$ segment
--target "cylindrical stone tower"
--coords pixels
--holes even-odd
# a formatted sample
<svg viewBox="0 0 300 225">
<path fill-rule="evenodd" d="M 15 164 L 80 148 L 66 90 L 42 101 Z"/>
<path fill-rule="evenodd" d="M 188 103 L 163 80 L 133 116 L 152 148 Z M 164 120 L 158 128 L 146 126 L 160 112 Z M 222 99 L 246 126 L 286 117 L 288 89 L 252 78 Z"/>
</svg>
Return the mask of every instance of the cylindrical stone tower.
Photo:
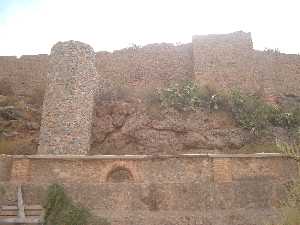
<svg viewBox="0 0 300 225">
<path fill-rule="evenodd" d="M 95 54 L 93 50 L 89 45 L 75 41 L 69 41 L 67 42 L 60 42 L 54 45 L 51 50 L 48 78 L 48 85 L 46 91 L 44 100 L 38 154 L 71 154 L 82 155 L 87 153 L 90 147 L 91 130 L 92 122 L 92 117 L 94 105 L 94 96 L 97 86 L 97 72 L 95 66 Z"/>
</svg>

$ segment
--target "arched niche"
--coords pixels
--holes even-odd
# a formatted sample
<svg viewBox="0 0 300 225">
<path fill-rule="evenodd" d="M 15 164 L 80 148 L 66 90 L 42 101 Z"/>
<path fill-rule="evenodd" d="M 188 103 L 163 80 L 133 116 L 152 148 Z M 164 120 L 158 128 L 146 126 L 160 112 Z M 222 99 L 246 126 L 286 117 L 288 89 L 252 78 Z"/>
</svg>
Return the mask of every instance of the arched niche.
<svg viewBox="0 0 300 225">
<path fill-rule="evenodd" d="M 130 170 L 124 167 L 117 167 L 113 169 L 108 173 L 108 174 L 106 178 L 106 182 L 116 183 L 127 182 L 132 182 L 134 180 L 133 177 L 133 176 Z"/>
</svg>

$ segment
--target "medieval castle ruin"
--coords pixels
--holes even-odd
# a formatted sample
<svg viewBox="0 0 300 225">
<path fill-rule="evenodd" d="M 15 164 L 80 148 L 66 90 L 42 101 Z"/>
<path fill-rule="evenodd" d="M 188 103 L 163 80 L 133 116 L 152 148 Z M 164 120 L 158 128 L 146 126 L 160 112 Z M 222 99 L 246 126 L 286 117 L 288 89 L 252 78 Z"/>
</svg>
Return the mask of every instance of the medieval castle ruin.
<svg viewBox="0 0 300 225">
<path fill-rule="evenodd" d="M 219 35 L 194 36 L 191 43 L 182 45 L 158 44 L 129 48 L 113 52 L 95 52 L 90 46 L 76 41 L 60 42 L 53 46 L 50 55 L 24 56 L 20 58 L 12 57 L 0 57 L 0 79 L 10 80 L 15 93 L 20 96 L 31 96 L 36 89 L 45 89 L 37 155 L 0 155 L 0 187 L 6 191 L 0 197 L 0 206 L 14 204 L 17 200 L 15 194 L 18 186 L 22 185 L 25 204 L 41 205 L 47 188 L 51 183 L 60 183 L 64 185 L 69 195 L 77 202 L 90 209 L 93 214 L 107 217 L 113 225 L 129 224 L 162 225 L 252 225 L 275 224 L 280 217 L 277 210 L 284 195 L 285 185 L 298 176 L 297 163 L 291 158 L 275 153 L 236 154 L 214 151 L 208 151 L 224 145 L 228 148 L 234 148 L 240 144 L 236 130 L 225 122 L 222 114 L 219 119 L 225 128 L 222 132 L 216 123 L 200 113 L 199 121 L 204 120 L 215 128 L 208 128 L 194 120 L 179 123 L 170 117 L 166 120 L 151 120 L 145 117 L 139 118 L 137 111 L 131 113 L 127 103 L 119 101 L 108 117 L 104 112 L 108 109 L 103 102 L 112 89 L 120 88 L 121 82 L 137 101 L 157 88 L 163 87 L 180 80 L 190 79 L 201 85 L 209 85 L 225 91 L 235 87 L 250 93 L 259 92 L 266 96 L 300 96 L 300 56 L 266 51 L 254 51 L 250 33 L 236 32 L 231 34 Z M 209 129 L 214 129 L 214 138 L 201 136 Z M 96 153 L 90 154 L 93 143 L 99 147 Z M 231 137 L 224 137 L 225 133 L 231 133 Z M 95 104 L 100 104 L 99 108 L 95 109 Z M 116 108 L 121 109 L 114 114 Z"/>
</svg>

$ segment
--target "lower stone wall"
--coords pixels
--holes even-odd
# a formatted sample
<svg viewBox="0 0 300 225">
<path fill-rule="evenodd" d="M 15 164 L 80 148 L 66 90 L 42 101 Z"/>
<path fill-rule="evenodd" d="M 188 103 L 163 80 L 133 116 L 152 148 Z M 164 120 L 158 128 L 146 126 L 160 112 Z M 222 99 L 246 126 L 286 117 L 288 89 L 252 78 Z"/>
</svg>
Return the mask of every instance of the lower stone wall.
<svg viewBox="0 0 300 225">
<path fill-rule="evenodd" d="M 25 157 L 21 156 L 5 157 L 6 161 L 11 161 L 6 167 L 9 175 L 1 180 L 0 184 L 4 191 L 0 199 L 0 204 L 13 204 L 16 200 L 16 185 L 22 183 L 25 204 L 42 204 L 48 186 L 53 182 L 63 183 L 67 192 L 74 200 L 91 209 L 93 213 L 109 218 L 113 225 L 120 224 L 179 224 L 246 225 L 261 225 L 274 222 L 279 220 L 277 209 L 281 200 L 285 199 L 285 186 L 298 175 L 296 162 L 292 159 L 275 154 L 269 155 L 255 154 L 257 155 L 190 155 L 168 156 L 64 156 L 57 157 L 49 156 L 37 156 Z"/>
<path fill-rule="evenodd" d="M 12 164 L 12 159 L 9 157 L 2 157 L 0 154 L 0 181 L 8 181 L 10 176 L 10 171 L 12 166 L 11 162 Z"/>
<path fill-rule="evenodd" d="M 278 195 L 282 192 L 283 185 L 278 183 L 272 187 L 269 180 L 265 180 L 259 186 L 256 182 L 246 181 L 241 183 L 237 183 L 222 185 L 217 185 L 201 183 L 175 184 L 110 184 L 94 185 L 90 184 L 86 185 L 65 184 L 66 191 L 73 199 L 85 206 L 90 208 L 96 215 L 109 218 L 115 224 L 163 224 L 168 221 L 168 224 L 214 224 L 227 225 L 244 224 L 261 225 L 265 224 L 264 222 L 276 221 L 279 217 L 275 207 L 278 205 Z M 24 199 L 25 203 L 36 204 L 41 204 L 46 195 L 47 184 L 24 184 L 23 189 L 25 194 Z M 11 184 L 6 187 L 10 190 L 7 194 L 8 201 L 2 202 L 2 204 L 13 204 L 16 200 L 14 195 L 16 188 Z"/>
</svg>

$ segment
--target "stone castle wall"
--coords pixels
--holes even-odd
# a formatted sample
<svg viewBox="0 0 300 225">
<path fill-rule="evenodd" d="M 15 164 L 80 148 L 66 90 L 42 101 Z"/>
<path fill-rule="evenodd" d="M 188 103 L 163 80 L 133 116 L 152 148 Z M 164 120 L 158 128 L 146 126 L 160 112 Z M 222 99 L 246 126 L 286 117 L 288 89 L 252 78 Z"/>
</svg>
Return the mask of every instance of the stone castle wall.
<svg viewBox="0 0 300 225">
<path fill-rule="evenodd" d="M 19 58 L 14 57 L 10 57 L 0 56 L 0 84 L 2 81 L 9 82 L 15 94 L 22 96 L 30 96 L 40 94 L 40 90 L 44 90 L 46 84 L 48 68 L 49 60 L 49 55 L 36 55 L 34 56 L 23 56 Z"/>
<path fill-rule="evenodd" d="M 94 97 L 97 86 L 97 72 L 95 66 L 95 53 L 91 47 L 83 43 L 72 41 L 67 42 L 59 42 L 51 49 L 48 79 L 48 83 L 45 94 L 40 134 L 39 146 L 38 150 L 39 154 L 85 154 L 89 151 L 91 133 L 92 119 L 94 107 Z"/>
<path fill-rule="evenodd" d="M 254 50 L 250 33 L 236 32 L 231 34 L 221 35 L 193 36 L 193 43 L 194 74 L 197 81 L 201 84 L 207 84 L 215 87 L 219 89 L 227 90 L 235 88 L 250 92 L 261 92 L 267 95 L 287 95 L 291 94 L 299 96 L 300 92 L 299 84 L 300 80 L 300 56 L 296 55 L 292 55 L 282 54 L 278 52 L 267 51 L 263 52 Z"/>
<path fill-rule="evenodd" d="M 144 224 L 148 225 L 169 224 L 191 225 L 190 224 L 236 225 L 240 224 L 249 225 L 271 224 L 278 221 L 278 212 L 279 202 L 285 194 L 285 186 L 297 176 L 297 164 L 293 159 L 274 154 L 238 155 L 208 155 L 149 156 L 44 156 L 1 156 L 0 161 L 0 167 L 6 168 L 0 178 L 0 186 L 6 190 L 5 195 L 0 195 L 0 204 L 6 205 L 15 201 L 15 184 L 22 184 L 25 197 L 25 204 L 40 204 L 44 198 L 48 185 L 56 182 L 64 185 L 68 193 L 75 200 L 92 210 L 93 213 L 107 217 L 111 220 L 113 225 L 122 224 Z"/>
<path fill-rule="evenodd" d="M 168 86 L 170 83 L 193 78 L 192 44 L 188 44 L 177 46 L 170 44 L 154 44 L 141 47 L 134 47 L 112 52 L 114 53 L 100 52 L 97 55 L 97 69 L 104 79 L 110 81 L 105 88 L 108 89 L 110 88 L 115 89 L 125 88 L 133 94 L 142 97 L 142 95 L 151 93 L 154 89 Z"/>
<path fill-rule="evenodd" d="M 94 96 L 97 88 L 101 89 L 100 96 L 109 88 L 115 89 L 124 86 L 138 96 L 183 79 L 194 79 L 202 85 L 208 84 L 223 89 L 242 88 L 246 91 L 262 91 L 267 94 L 290 94 L 299 95 L 299 56 L 287 55 L 271 52 L 259 52 L 253 50 L 250 34 L 239 32 L 227 35 L 194 36 L 192 44 L 177 46 L 165 44 L 126 49 L 112 53 L 98 53 L 96 59 L 92 48 L 84 44 L 76 42 L 59 43 L 53 47 L 50 57 L 46 56 L 28 56 L 17 59 L 13 57 L 0 57 L 0 68 L 1 80 L 9 80 L 15 93 L 19 95 L 32 95 L 34 88 L 41 89 L 47 85 L 43 110 L 39 154 L 47 155 L 19 156 L 0 156 L 0 205 L 10 205 L 16 202 L 15 195 L 16 185 L 22 184 L 27 204 L 42 204 L 48 186 L 53 183 L 64 184 L 70 196 L 96 214 L 110 218 L 113 225 L 122 224 L 170 224 L 256 225 L 278 223 L 279 214 L 277 210 L 280 202 L 285 198 L 285 187 L 299 175 L 297 165 L 293 159 L 275 154 L 235 155 L 168 155 L 146 156 L 142 155 L 106 156 L 75 156 L 89 152 Z M 61 156 L 58 154 L 74 154 Z"/>
<path fill-rule="evenodd" d="M 124 86 L 130 92 L 139 94 L 147 92 L 151 92 L 154 88 L 158 88 L 180 80 L 194 78 L 201 84 L 209 84 L 218 88 L 226 89 L 237 88 L 252 92 L 257 91 L 263 91 L 267 94 L 289 94 L 300 95 L 300 89 L 298 84 L 300 77 L 300 56 L 283 54 L 276 52 L 264 52 L 253 50 L 251 34 L 242 32 L 236 32 L 231 34 L 219 35 L 194 36 L 192 43 L 183 45 L 175 46 L 171 44 L 154 44 L 141 47 L 134 47 L 116 51 L 112 53 L 104 52 L 98 52 L 96 58 L 96 65 L 98 73 L 108 82 L 103 86 L 109 95 L 111 89 L 119 89 Z M 22 95 L 30 95 L 37 89 L 43 89 L 46 82 L 46 77 L 48 69 L 49 59 L 48 55 L 39 55 L 35 56 L 25 56 L 18 59 L 14 57 L 0 57 L 0 83 L 3 78 L 8 78 L 17 94 Z"/>
</svg>

